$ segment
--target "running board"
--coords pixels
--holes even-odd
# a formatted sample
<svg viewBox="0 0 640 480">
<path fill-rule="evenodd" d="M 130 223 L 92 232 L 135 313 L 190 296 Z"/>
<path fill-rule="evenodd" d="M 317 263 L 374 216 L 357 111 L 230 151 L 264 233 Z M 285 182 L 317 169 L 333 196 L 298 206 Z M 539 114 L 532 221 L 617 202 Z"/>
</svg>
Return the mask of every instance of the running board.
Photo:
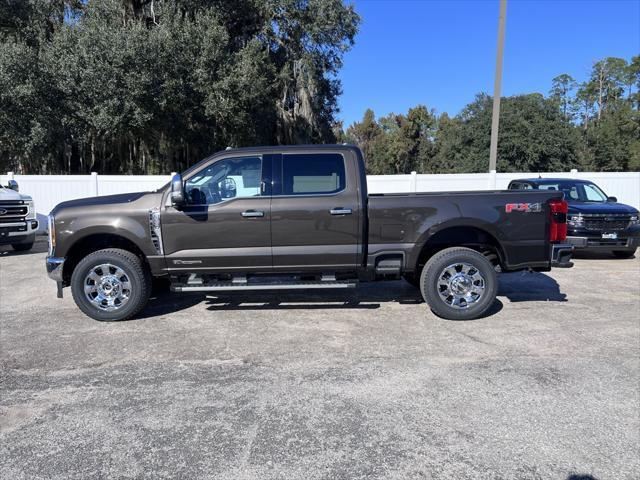
<svg viewBox="0 0 640 480">
<path fill-rule="evenodd" d="M 357 286 L 357 282 L 353 281 L 338 281 L 308 282 L 303 281 L 292 283 L 251 283 L 243 284 L 228 282 L 223 282 L 199 285 L 171 285 L 171 291 L 176 292 L 198 292 L 221 291 L 239 291 L 262 290 L 288 290 L 319 289 L 338 289 L 353 288 Z"/>
</svg>

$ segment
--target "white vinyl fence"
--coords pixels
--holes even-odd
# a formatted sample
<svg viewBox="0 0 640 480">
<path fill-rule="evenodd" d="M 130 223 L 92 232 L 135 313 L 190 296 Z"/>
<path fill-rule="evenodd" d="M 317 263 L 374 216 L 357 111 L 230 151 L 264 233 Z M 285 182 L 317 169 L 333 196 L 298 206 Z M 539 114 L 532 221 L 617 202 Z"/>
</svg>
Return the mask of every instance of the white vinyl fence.
<svg viewBox="0 0 640 480">
<path fill-rule="evenodd" d="M 66 200 L 102 195 L 153 190 L 167 183 L 170 179 L 170 175 L 147 176 L 125 175 L 99 175 L 95 173 L 88 175 L 15 175 L 10 172 L 5 175 L 0 175 L 0 184 L 5 185 L 10 178 L 18 182 L 21 193 L 31 195 L 34 199 L 42 232 L 46 227 L 46 216 L 56 204 Z M 419 174 L 413 173 L 404 175 L 379 175 L 367 176 L 369 193 L 416 192 L 426 192 L 505 189 L 511 180 L 519 178 L 538 177 L 538 173 L 491 173 L 469 174 Z M 591 180 L 600 186 L 608 195 L 617 197 L 620 202 L 640 208 L 640 172 L 572 172 L 541 173 L 541 177 L 565 177 Z"/>
</svg>

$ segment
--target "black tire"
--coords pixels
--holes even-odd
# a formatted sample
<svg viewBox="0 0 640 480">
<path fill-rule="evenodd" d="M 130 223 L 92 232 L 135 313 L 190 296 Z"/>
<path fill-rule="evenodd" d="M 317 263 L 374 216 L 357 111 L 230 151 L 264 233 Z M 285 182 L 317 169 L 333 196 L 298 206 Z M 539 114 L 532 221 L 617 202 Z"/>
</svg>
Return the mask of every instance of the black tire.
<svg viewBox="0 0 640 480">
<path fill-rule="evenodd" d="M 497 292 L 497 276 L 494 266 L 484 255 L 472 249 L 461 247 L 452 247 L 440 251 L 431 257 L 423 269 L 420 280 L 420 288 L 424 299 L 434 313 L 442 318 L 454 320 L 468 320 L 480 317 L 493 305 Z M 439 293 L 438 278 L 447 267 L 459 262 L 463 262 L 471 266 L 478 271 L 484 281 L 484 290 L 476 302 L 462 308 L 457 308 L 448 304 Z"/>
<path fill-rule="evenodd" d="M 32 248 L 34 244 L 33 242 L 31 243 L 12 244 L 12 248 L 16 251 L 21 252 L 27 251 L 32 249 Z"/>
<path fill-rule="evenodd" d="M 80 261 L 73 271 L 71 278 L 71 292 L 76 305 L 88 316 L 99 321 L 118 321 L 130 318 L 142 310 L 149 299 L 152 283 L 150 274 L 140 258 L 131 252 L 120 249 L 105 249 L 91 253 Z M 127 302 L 116 310 L 109 311 L 103 310 L 90 301 L 85 294 L 84 289 L 86 279 L 91 270 L 102 264 L 110 264 L 123 270 L 132 286 Z"/>
<path fill-rule="evenodd" d="M 635 253 L 635 249 L 631 250 L 616 250 L 612 251 L 613 254 L 616 258 L 625 259 L 633 258 Z"/>
</svg>

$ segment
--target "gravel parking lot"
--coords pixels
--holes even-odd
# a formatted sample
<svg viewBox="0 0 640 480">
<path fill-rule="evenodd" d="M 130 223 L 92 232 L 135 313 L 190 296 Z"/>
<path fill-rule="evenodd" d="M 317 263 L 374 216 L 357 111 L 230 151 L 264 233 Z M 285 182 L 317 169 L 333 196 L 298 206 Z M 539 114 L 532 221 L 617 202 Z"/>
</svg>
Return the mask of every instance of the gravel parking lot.
<svg viewBox="0 0 640 480">
<path fill-rule="evenodd" d="M 18 255 L 0 246 L 1 383 L 0 414 L 1 423 L 0 477 L 4 479 L 65 478 L 218 478 L 222 479 L 321 478 L 504 478 L 615 479 L 640 477 L 640 259 L 618 260 L 604 256 L 577 259 L 575 268 L 543 274 L 521 273 L 502 275 L 499 302 L 488 317 L 459 323 L 436 318 L 422 303 L 418 292 L 404 282 L 369 284 L 343 298 L 332 292 L 286 294 L 164 295 L 153 300 L 141 317 L 127 322 L 99 323 L 81 315 L 66 288 L 64 300 L 55 299 L 55 285 L 44 274 L 45 243 L 40 240 L 33 252 Z"/>
</svg>

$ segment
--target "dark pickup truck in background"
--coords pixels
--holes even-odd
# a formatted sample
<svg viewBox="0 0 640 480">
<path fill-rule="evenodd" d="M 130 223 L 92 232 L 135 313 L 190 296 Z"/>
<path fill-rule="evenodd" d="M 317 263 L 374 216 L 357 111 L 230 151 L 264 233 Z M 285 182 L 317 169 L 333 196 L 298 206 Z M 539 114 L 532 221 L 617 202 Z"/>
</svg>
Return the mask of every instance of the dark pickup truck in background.
<svg viewBox="0 0 640 480">
<path fill-rule="evenodd" d="M 107 196 L 64 202 L 55 207 L 49 217 L 50 250 L 47 259 L 47 272 L 58 284 L 59 297 L 64 286 L 70 286 L 75 302 L 84 313 L 97 320 L 117 320 L 131 317 L 143 308 L 150 295 L 152 277 L 170 278 L 172 292 L 201 292 L 343 288 L 356 286 L 356 282 L 405 278 L 419 287 L 426 302 L 437 315 L 455 320 L 480 317 L 493 304 L 497 291 L 496 271 L 532 270 L 547 271 L 553 266 L 571 267 L 572 245 L 565 243 L 567 206 L 561 191 L 496 191 L 368 195 L 363 156 L 357 147 L 338 145 L 234 149 L 215 154 L 173 178 L 171 183 L 154 192 Z"/>
<path fill-rule="evenodd" d="M 561 178 L 534 178 L 532 179 L 520 179 L 511 181 L 508 188 L 513 190 L 562 191 L 568 204 L 568 216 L 567 223 L 568 231 L 567 242 L 571 243 L 576 249 L 594 251 L 607 251 L 620 258 L 631 258 L 640 244 L 640 226 L 638 210 L 628 205 L 618 203 L 617 198 L 608 196 L 592 181 Z"/>
</svg>

